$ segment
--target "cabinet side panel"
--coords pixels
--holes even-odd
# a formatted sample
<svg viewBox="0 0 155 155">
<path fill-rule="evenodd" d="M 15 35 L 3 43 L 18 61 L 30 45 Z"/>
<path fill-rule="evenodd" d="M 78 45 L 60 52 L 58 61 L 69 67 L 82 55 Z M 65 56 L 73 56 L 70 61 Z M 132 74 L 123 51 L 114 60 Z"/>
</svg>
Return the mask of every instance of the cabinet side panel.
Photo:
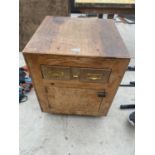
<svg viewBox="0 0 155 155">
<path fill-rule="evenodd" d="M 109 110 L 113 100 L 116 94 L 120 84 L 125 72 L 127 69 L 130 59 L 118 59 L 117 61 L 116 59 L 115 65 L 113 65 L 112 71 L 109 81 L 107 89 L 107 93 L 106 100 L 101 106 L 99 111 L 101 115 L 107 115 L 107 114 Z"/>
<path fill-rule="evenodd" d="M 48 101 L 46 96 L 45 89 L 43 85 L 42 75 L 40 70 L 40 66 L 38 62 L 38 56 L 36 55 L 28 54 L 24 53 L 24 56 L 26 63 L 27 64 L 30 71 L 30 75 L 31 75 L 34 88 L 36 92 L 37 97 L 40 105 L 41 110 L 44 112 L 48 112 Z"/>
</svg>

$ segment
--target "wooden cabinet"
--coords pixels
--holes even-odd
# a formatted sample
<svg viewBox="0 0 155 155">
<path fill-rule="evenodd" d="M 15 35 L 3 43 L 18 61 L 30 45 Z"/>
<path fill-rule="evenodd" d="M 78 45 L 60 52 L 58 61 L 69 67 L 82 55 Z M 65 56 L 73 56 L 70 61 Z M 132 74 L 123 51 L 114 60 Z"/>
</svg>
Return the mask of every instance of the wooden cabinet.
<svg viewBox="0 0 155 155">
<path fill-rule="evenodd" d="M 112 20 L 92 19 L 86 18 L 82 19 L 78 18 L 60 17 L 53 17 L 47 16 L 44 20 L 31 39 L 28 43 L 23 52 L 26 62 L 29 67 L 33 82 L 41 109 L 44 112 L 63 114 L 71 114 L 86 115 L 99 116 L 106 115 L 110 107 L 119 85 L 130 60 L 127 50 Z"/>
</svg>

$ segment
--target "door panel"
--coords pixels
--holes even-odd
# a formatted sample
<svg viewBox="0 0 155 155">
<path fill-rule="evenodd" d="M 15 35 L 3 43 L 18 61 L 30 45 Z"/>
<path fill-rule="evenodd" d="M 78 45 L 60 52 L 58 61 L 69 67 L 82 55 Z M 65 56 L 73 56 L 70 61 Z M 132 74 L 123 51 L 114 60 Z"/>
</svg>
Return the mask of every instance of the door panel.
<svg viewBox="0 0 155 155">
<path fill-rule="evenodd" d="M 99 96 L 98 97 L 98 92 L 102 92 L 91 89 L 86 89 L 72 88 L 54 87 L 47 87 L 47 93 L 49 105 L 49 108 L 53 111 L 65 113 L 74 114 L 78 113 L 83 114 L 96 113 L 99 111 L 100 105 L 103 101 L 103 97 Z M 101 91 L 104 92 L 104 90 Z"/>
</svg>

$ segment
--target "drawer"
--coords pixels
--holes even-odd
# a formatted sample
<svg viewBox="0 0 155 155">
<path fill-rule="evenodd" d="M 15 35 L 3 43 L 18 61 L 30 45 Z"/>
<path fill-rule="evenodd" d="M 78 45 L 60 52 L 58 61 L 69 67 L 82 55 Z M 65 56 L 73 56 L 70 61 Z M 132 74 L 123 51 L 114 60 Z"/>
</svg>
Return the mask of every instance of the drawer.
<svg viewBox="0 0 155 155">
<path fill-rule="evenodd" d="M 108 82 L 110 76 L 111 70 L 112 69 L 99 69 L 83 68 L 72 68 L 71 71 L 71 75 L 72 79 L 77 79 L 82 82 L 88 82 L 92 83 L 93 82 L 103 83 L 106 82 L 104 83 Z"/>
<path fill-rule="evenodd" d="M 80 81 L 87 82 L 108 82 L 111 71 L 110 69 L 93 69 L 84 68 L 80 69 Z"/>
<path fill-rule="evenodd" d="M 41 67 L 42 75 L 44 79 L 48 79 L 51 80 L 49 79 L 58 80 L 70 80 L 70 68 L 68 67 L 61 67 L 53 66 L 41 65 Z"/>
<path fill-rule="evenodd" d="M 101 69 L 83 68 L 67 67 L 55 66 L 41 65 L 42 74 L 44 79 L 53 80 L 77 80 L 81 82 L 87 82 L 91 83 L 95 82 L 100 83 L 104 83 L 108 82 L 110 76 L 111 70 L 112 69 Z"/>
</svg>

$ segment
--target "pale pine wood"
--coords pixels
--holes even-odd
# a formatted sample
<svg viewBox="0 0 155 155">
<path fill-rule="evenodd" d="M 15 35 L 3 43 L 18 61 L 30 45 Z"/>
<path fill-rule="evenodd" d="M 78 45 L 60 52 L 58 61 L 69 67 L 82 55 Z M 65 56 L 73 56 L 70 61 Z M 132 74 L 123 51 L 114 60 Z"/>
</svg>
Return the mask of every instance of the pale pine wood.
<svg viewBox="0 0 155 155">
<path fill-rule="evenodd" d="M 47 87 L 48 92 L 49 108 L 51 112 L 53 111 L 58 113 L 58 112 L 62 113 L 61 112 L 68 114 L 83 114 L 90 115 L 93 113 L 98 113 L 100 106 L 102 103 L 103 102 L 101 98 L 100 98 L 96 95 L 99 91 L 99 90 L 88 89 L 83 89 L 75 87 L 73 88 L 69 88 L 61 86 L 60 87 L 56 86 L 57 87 L 53 86 L 54 87 L 48 86 L 50 87 Z M 100 90 L 101 91 L 103 91 L 104 90 Z M 78 96 L 79 98 L 76 97 Z"/>
<path fill-rule="evenodd" d="M 87 36 L 82 35 L 81 40 L 85 37 L 85 39 L 89 38 L 88 39 L 91 43 L 89 48 L 84 48 L 82 53 L 73 53 L 69 51 L 68 42 L 65 41 L 64 40 L 64 44 L 60 44 L 61 38 L 65 35 L 69 34 L 68 41 L 71 36 L 70 31 L 66 31 L 59 24 L 65 25 L 63 22 L 58 24 L 58 26 L 53 27 L 52 24 L 54 18 L 47 17 L 44 21 L 37 32 L 34 35 L 26 47 L 24 51 L 24 56 L 27 63 L 29 67 L 33 82 L 37 95 L 41 108 L 43 112 L 67 114 L 89 115 L 96 116 L 101 116 L 106 115 L 111 105 L 119 85 L 130 60 L 130 58 L 123 43 L 123 42 L 114 25 L 108 29 L 109 32 L 114 30 L 115 34 L 117 37 L 114 44 L 112 41 L 107 45 L 106 39 L 101 38 L 98 32 L 99 30 L 93 32 L 94 37 L 95 35 L 95 40 L 94 40 L 90 30 L 86 33 L 83 33 Z M 102 70 L 106 71 L 110 71 L 110 75 L 108 72 L 104 75 L 106 79 L 102 81 L 98 81 L 92 82 L 87 79 L 87 73 L 96 74 L 94 75 L 101 73 Z M 72 38 L 69 43 L 74 43 L 83 49 L 83 46 L 88 46 L 88 44 L 81 46 L 81 42 L 74 42 L 80 39 L 80 35 L 79 38 Z M 102 29 L 100 25 L 104 25 L 101 20 L 88 20 L 87 18 L 86 22 L 91 22 L 88 24 L 94 24 L 94 22 L 98 23 L 98 27 Z M 91 49 L 95 48 L 95 44 L 92 43 L 92 41 L 98 42 L 102 42 L 102 45 L 98 46 L 99 50 L 104 52 L 100 52 L 91 50 Z M 83 31 L 86 27 L 82 25 L 84 21 L 83 19 L 81 20 L 77 19 L 79 24 L 76 28 Z M 57 45 L 68 48 L 63 51 L 57 51 L 55 47 Z M 84 69 L 84 72 L 78 72 L 78 78 L 72 78 L 72 74 L 77 74 L 78 69 Z M 53 28 L 60 30 L 56 33 L 54 37 L 50 32 L 50 27 L 54 33 Z M 100 92 L 105 92 L 105 97 L 99 97 L 98 94 Z M 72 19 L 62 18 L 60 20 L 69 21 L 71 26 Z M 113 48 L 119 44 L 121 52 Z M 53 70 L 57 72 L 54 74 L 55 78 L 51 78 L 53 75 L 52 67 L 56 68 Z M 107 41 L 111 40 L 113 36 L 112 34 L 107 37 Z M 77 69 L 75 72 L 71 72 L 73 68 Z M 61 78 L 57 78 L 57 75 L 63 76 Z M 114 51 L 110 53 L 110 49 Z M 80 76 L 85 79 L 80 79 Z M 109 47 L 110 43 L 110 45 L 114 47 Z M 56 20 L 60 18 L 56 18 Z M 93 72 L 90 70 L 91 68 Z"/>
</svg>

